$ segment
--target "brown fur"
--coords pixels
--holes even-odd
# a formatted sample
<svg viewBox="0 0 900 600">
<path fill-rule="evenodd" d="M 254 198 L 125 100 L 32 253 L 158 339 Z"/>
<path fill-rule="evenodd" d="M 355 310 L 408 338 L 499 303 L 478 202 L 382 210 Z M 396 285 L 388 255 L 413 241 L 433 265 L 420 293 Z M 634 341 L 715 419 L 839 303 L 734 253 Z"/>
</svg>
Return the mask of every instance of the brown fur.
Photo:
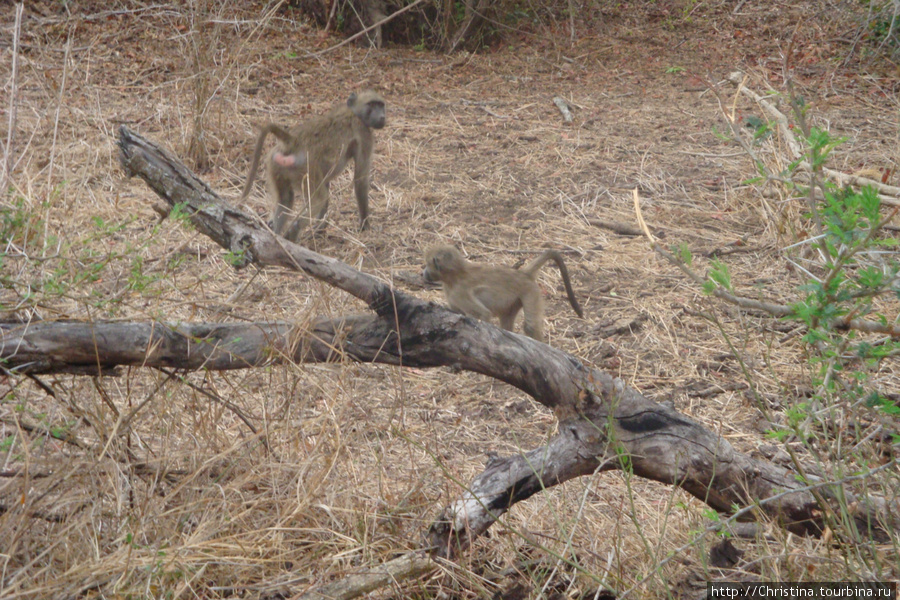
<svg viewBox="0 0 900 600">
<path fill-rule="evenodd" d="M 260 128 L 250 170 L 241 198 L 245 200 L 248 195 L 257 171 L 265 139 L 269 133 L 278 138 L 279 143 L 266 158 L 268 194 L 273 205 L 271 225 L 274 231 L 292 241 L 308 226 L 321 227 L 329 205 L 329 182 L 343 171 L 351 158 L 354 162 L 354 189 L 359 211 L 361 228 L 366 229 L 369 214 L 368 197 L 371 160 L 374 142 L 372 129 L 381 129 L 385 123 L 384 100 L 375 92 L 369 91 L 351 95 L 346 104 L 336 107 L 324 115 L 314 117 L 289 130 L 270 123 Z M 295 208 L 295 192 L 301 197 Z"/>
<path fill-rule="evenodd" d="M 553 260 L 559 267 L 570 303 L 579 317 L 583 317 L 583 312 L 574 294 L 566 266 L 560 253 L 553 250 L 547 250 L 522 269 L 518 270 L 503 266 L 484 265 L 467 261 L 454 246 L 434 246 L 425 253 L 425 269 L 423 275 L 427 281 L 441 281 L 447 301 L 451 308 L 472 317 L 489 321 L 495 316 L 499 318 L 501 327 L 511 331 L 520 309 L 524 312 L 524 333 L 539 341 L 544 341 L 543 325 L 544 317 L 543 297 L 535 280 L 538 270 L 549 260 Z"/>
</svg>

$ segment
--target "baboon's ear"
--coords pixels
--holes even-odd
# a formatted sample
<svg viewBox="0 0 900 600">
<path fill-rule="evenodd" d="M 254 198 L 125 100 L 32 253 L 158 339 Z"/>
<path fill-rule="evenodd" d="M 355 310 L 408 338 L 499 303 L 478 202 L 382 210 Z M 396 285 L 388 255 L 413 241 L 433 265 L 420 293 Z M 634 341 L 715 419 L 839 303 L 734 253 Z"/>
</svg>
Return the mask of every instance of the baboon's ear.
<svg viewBox="0 0 900 600">
<path fill-rule="evenodd" d="M 354 91 L 349 97 L 347 101 L 347 106 L 352 108 L 355 104 L 357 100 L 357 95 Z"/>
</svg>

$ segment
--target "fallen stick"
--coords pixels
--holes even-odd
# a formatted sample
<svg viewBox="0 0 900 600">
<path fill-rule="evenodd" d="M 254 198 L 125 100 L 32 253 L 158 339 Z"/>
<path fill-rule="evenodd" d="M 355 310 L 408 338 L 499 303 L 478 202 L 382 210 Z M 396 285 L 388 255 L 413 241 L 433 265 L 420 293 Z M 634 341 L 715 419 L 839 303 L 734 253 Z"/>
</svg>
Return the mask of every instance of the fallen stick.
<svg viewBox="0 0 900 600">
<path fill-rule="evenodd" d="M 781 133 L 788 145 L 794 159 L 799 159 L 803 154 L 799 143 L 791 130 L 787 117 L 770 102 L 744 85 L 746 78 L 743 72 L 737 71 L 728 75 L 727 80 L 737 86 L 740 92 L 752 99 L 767 113 L 775 120 Z M 871 186 L 879 192 L 882 203 L 893 206 L 900 206 L 900 187 L 884 184 L 875 180 L 855 175 L 850 175 L 823 166 L 822 172 L 843 186 L 850 185 Z M 804 159 L 799 163 L 800 167 L 807 171 L 812 171 L 811 165 Z"/>
<path fill-rule="evenodd" d="M 571 123 L 573 120 L 573 116 L 571 112 L 570 108 L 567 102 L 561 97 L 558 96 L 553 98 L 554 103 L 560 111 L 566 123 Z"/>
</svg>

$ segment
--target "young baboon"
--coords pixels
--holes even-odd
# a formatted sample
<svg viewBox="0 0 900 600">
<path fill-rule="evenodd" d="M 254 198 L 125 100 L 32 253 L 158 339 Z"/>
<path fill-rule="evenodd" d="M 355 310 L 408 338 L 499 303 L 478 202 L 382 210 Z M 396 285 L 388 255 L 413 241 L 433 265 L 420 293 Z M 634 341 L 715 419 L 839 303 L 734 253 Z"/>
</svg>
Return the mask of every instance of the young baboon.
<svg viewBox="0 0 900 600">
<path fill-rule="evenodd" d="M 266 160 L 268 194 L 273 207 L 271 225 L 274 231 L 292 241 L 308 226 L 322 227 L 329 200 L 329 182 L 342 172 L 351 158 L 354 162 L 354 189 L 359 211 L 361 229 L 366 229 L 369 212 L 368 202 L 369 176 L 373 146 L 373 129 L 383 129 L 386 120 L 384 100 L 375 92 L 368 91 L 358 94 L 352 93 L 346 103 L 290 129 L 271 124 L 261 127 L 254 152 L 248 177 L 240 200 L 245 200 L 253 184 L 266 136 L 272 133 L 279 141 L 279 145 L 270 152 Z M 295 194 L 301 197 L 295 208 Z"/>
<path fill-rule="evenodd" d="M 441 282 L 446 299 L 451 308 L 473 317 L 488 321 L 494 316 L 499 318 L 501 327 L 511 331 L 515 320 L 520 310 L 524 311 L 524 333 L 539 341 L 544 341 L 543 326 L 544 316 L 543 297 L 535 280 L 538 270 L 549 260 L 553 260 L 559 267 L 570 303 L 579 317 L 583 317 L 583 312 L 574 294 L 562 255 L 555 250 L 547 250 L 526 266 L 518 270 L 503 266 L 484 265 L 467 261 L 454 246 L 445 245 L 430 248 L 425 255 L 425 269 L 423 275 L 426 281 Z"/>
</svg>

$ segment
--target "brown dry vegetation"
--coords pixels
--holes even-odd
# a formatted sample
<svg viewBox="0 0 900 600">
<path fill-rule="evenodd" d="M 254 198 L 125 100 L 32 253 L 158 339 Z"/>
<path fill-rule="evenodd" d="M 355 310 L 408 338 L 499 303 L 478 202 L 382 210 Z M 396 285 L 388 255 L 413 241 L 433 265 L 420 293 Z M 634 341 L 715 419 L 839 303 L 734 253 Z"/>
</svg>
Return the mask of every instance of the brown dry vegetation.
<svg viewBox="0 0 900 600">
<path fill-rule="evenodd" d="M 573 315 L 552 268 L 541 275 L 548 302 L 548 342 L 615 374 L 657 401 L 667 401 L 747 451 L 777 456 L 740 368 L 720 330 L 699 312 L 715 313 L 769 408 L 778 416 L 809 392 L 811 374 L 800 339 L 773 319 L 710 300 L 642 240 L 593 227 L 591 217 L 634 223 L 631 189 L 641 190 L 644 217 L 666 245 L 687 244 L 699 273 L 707 267 L 703 254 L 743 240 L 746 250 L 723 257 L 743 294 L 790 303 L 803 280 L 779 251 L 802 236 L 801 202 L 763 196 L 744 182 L 755 170 L 736 144 L 715 134 L 727 129 L 709 85 L 737 68 L 751 72 L 756 88 L 783 91 L 783 55 L 793 34 L 793 83 L 812 105 L 811 120 L 848 139 L 829 164 L 844 171 L 898 167 L 898 68 L 886 59 L 861 64 L 851 53 L 847 27 L 825 3 L 718 3 L 658 3 L 590 8 L 571 41 L 567 23 L 524 19 L 493 48 L 449 56 L 396 47 L 375 51 L 350 45 L 320 56 L 309 55 L 335 43 L 283 11 L 263 19 L 264 3 L 234 2 L 194 32 L 191 7 L 123 2 L 29 3 L 21 32 L 11 193 L 5 203 L 2 309 L 22 319 L 303 320 L 366 310 L 356 299 L 294 273 L 232 269 L 220 248 L 194 231 L 153 213 L 154 194 L 139 180 L 124 180 L 116 159 L 115 132 L 121 122 L 186 157 L 197 105 L 205 106 L 206 181 L 227 198 L 239 196 L 258 122 L 293 123 L 369 86 L 387 97 L 389 124 L 377 137 L 371 230 L 358 234 L 349 175 L 333 184 L 330 224 L 310 247 L 437 301 L 440 293 L 410 285 L 427 245 L 454 242 L 476 261 L 514 264 L 549 246 L 564 251 L 587 319 Z M 278 591 L 297 593 L 421 545 L 423 530 L 490 458 L 536 447 L 554 431 L 554 418 L 545 408 L 503 383 L 469 374 L 349 363 L 283 366 L 227 373 L 169 374 L 135 368 L 105 379 L 69 376 L 0 379 L 0 598 L 275 598 Z M 615 473 L 577 479 L 517 505 L 471 552 L 436 574 L 379 592 L 385 597 L 538 597 L 592 597 L 601 585 L 638 598 L 694 597 L 706 579 L 817 580 L 900 577 L 896 540 L 874 549 L 875 563 L 821 540 L 797 538 L 771 526 L 736 544 L 745 552 L 737 573 L 710 568 L 706 506 L 677 489 Z M 1 6 L 2 140 L 7 138 L 14 6 Z M 881 390 L 897 391 L 900 374 L 889 362 L 872 374 Z M 552 98 L 564 96 L 575 112 L 575 123 L 564 124 Z M 202 36 L 199 76 L 194 67 L 192 35 Z M 248 208 L 266 215 L 260 187 Z M 760 111 L 741 97 L 736 108 L 749 116 Z M 259 431 L 254 436 L 231 407 L 246 415 Z M 872 486 L 900 488 L 894 474 Z M 212 97 L 198 104 L 195 91 L 205 89 Z M 863 463 L 876 451 L 860 447 Z"/>
</svg>

